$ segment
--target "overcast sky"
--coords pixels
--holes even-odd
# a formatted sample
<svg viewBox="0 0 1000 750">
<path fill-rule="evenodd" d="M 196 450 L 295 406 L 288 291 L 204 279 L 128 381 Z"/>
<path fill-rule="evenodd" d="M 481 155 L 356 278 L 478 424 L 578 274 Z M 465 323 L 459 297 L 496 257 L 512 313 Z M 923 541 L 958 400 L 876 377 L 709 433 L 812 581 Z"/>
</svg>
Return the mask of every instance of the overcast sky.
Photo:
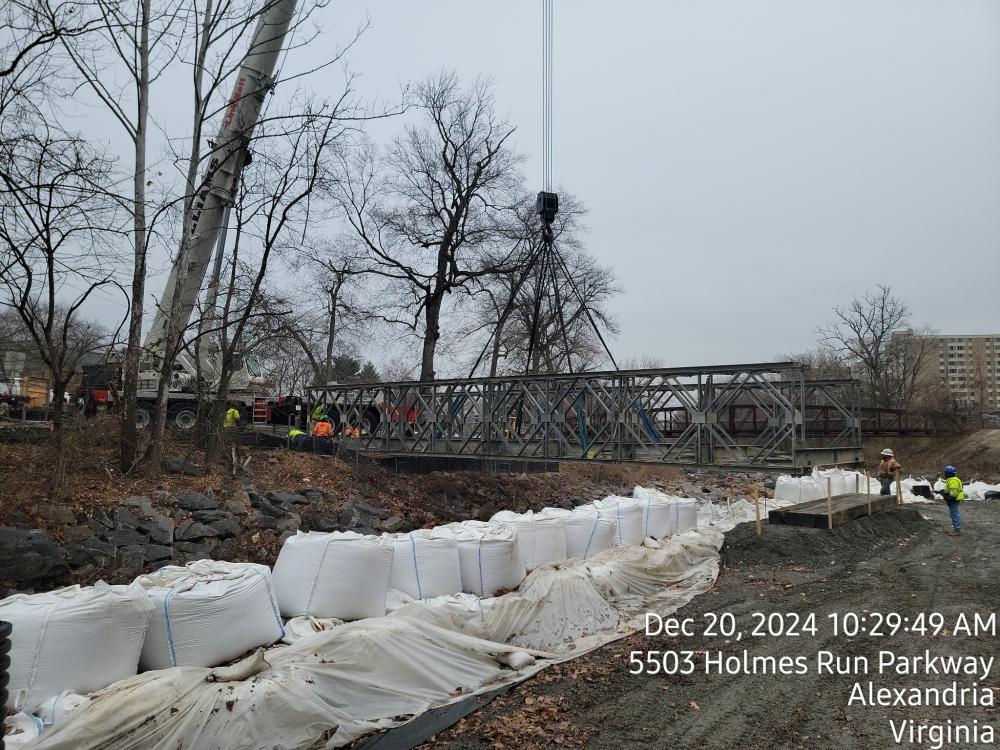
<svg viewBox="0 0 1000 750">
<path fill-rule="evenodd" d="M 651 355 L 672 366 L 755 361 L 813 347 L 816 326 L 830 318 L 832 309 L 880 283 L 892 285 L 913 310 L 913 323 L 955 333 L 1000 332 L 1000 4 L 994 0 L 621 0 L 555 0 L 554 174 L 557 188 L 577 194 L 589 208 L 587 247 L 604 264 L 612 264 L 625 292 L 612 303 L 623 332 L 612 348 L 623 358 Z M 287 69 L 306 67 L 368 18 L 372 26 L 348 57 L 362 95 L 394 98 L 405 81 L 442 69 L 455 69 L 463 78 L 483 74 L 495 79 L 498 110 L 518 126 L 517 145 L 531 157 L 525 168 L 529 186 L 540 185 L 541 0 L 370 0 L 334 3 L 320 18 L 327 35 L 311 49 L 293 51 Z"/>
</svg>

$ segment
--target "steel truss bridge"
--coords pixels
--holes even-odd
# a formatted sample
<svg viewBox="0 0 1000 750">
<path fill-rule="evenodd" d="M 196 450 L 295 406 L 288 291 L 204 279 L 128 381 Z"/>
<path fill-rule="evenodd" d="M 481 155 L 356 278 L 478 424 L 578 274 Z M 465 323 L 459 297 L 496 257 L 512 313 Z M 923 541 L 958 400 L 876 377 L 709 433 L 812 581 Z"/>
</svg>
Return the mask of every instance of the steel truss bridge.
<svg viewBox="0 0 1000 750">
<path fill-rule="evenodd" d="M 358 428 L 357 445 L 364 454 L 387 456 L 459 457 L 506 460 L 627 462 L 759 470 L 804 470 L 816 466 L 860 464 L 863 460 L 856 380 L 808 380 L 804 367 L 792 361 L 703 367 L 630 370 L 568 374 L 326 386 L 309 389 L 313 402 L 324 402 L 337 430 Z"/>
</svg>

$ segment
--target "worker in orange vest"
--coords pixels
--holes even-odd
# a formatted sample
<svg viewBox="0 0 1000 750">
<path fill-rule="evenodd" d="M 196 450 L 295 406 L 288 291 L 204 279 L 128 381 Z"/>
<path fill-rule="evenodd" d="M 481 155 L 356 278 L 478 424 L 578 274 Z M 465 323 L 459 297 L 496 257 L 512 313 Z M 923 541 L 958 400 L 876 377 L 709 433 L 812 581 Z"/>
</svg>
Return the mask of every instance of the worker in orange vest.
<svg viewBox="0 0 1000 750">
<path fill-rule="evenodd" d="M 892 486 L 896 473 L 902 466 L 895 456 L 891 449 L 887 448 L 882 451 L 877 473 L 880 484 L 880 495 L 888 495 L 892 494 Z"/>
<path fill-rule="evenodd" d="M 333 433 L 333 427 L 328 418 L 324 417 L 322 420 L 315 423 L 312 429 L 312 437 L 332 437 Z"/>
</svg>

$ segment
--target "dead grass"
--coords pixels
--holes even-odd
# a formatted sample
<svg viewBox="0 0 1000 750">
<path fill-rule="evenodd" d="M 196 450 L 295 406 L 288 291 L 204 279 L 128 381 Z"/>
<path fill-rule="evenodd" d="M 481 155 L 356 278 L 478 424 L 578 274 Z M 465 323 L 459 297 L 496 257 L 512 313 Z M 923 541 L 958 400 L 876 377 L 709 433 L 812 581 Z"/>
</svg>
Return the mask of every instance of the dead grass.
<svg viewBox="0 0 1000 750">
<path fill-rule="evenodd" d="M 963 480 L 981 479 L 987 481 L 1000 480 L 1000 429 L 986 429 L 959 435 L 912 437 L 889 437 L 869 438 L 865 444 L 865 458 L 869 467 L 877 466 L 880 452 L 885 447 L 892 448 L 903 465 L 905 472 L 936 474 L 947 464 L 956 465 Z"/>
</svg>

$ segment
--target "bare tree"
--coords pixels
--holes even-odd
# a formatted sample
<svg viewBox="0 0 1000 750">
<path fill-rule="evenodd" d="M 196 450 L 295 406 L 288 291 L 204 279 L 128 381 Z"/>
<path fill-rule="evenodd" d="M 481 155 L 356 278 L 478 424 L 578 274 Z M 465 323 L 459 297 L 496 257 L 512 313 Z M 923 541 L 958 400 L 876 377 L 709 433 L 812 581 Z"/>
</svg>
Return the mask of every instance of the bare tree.
<svg viewBox="0 0 1000 750">
<path fill-rule="evenodd" d="M 908 326 L 910 315 L 909 308 L 893 294 L 891 287 L 879 285 L 875 291 L 866 293 L 862 299 L 855 298 L 849 306 L 835 308 L 835 320 L 819 328 L 817 332 L 822 343 L 846 363 L 860 372 L 869 402 L 873 407 L 908 409 L 912 403 L 921 370 L 930 350 L 927 338 L 920 336 L 914 336 Z"/>
<path fill-rule="evenodd" d="M 435 379 L 435 356 L 441 336 L 441 318 L 446 296 L 466 288 L 477 279 L 515 270 L 515 249 L 508 243 L 506 252 L 492 252 L 503 239 L 520 196 L 519 165 L 523 158 L 510 143 L 515 128 L 497 116 L 489 83 L 479 80 L 464 89 L 454 74 L 438 74 L 416 87 L 415 100 L 421 123 L 410 125 L 384 154 L 361 148 L 341 162 L 342 181 L 336 194 L 347 219 L 368 252 L 371 272 L 386 280 L 384 300 L 401 300 L 387 305 L 385 319 L 406 324 L 422 337 L 420 380 Z"/>
<path fill-rule="evenodd" d="M 35 352 L 51 373 L 54 393 L 52 411 L 55 484 L 61 483 L 64 457 L 61 429 L 64 412 L 63 394 L 83 354 L 109 343 L 107 331 L 85 318 L 86 303 L 105 288 L 114 288 L 114 237 L 117 222 L 117 205 L 104 190 L 110 165 L 78 138 L 39 127 L 35 132 L 20 132 L 16 138 L 3 139 L 0 155 L 0 303 L 16 312 L 28 339 L 33 343 Z"/>
<path fill-rule="evenodd" d="M 132 218 L 132 262 L 130 292 L 131 301 L 120 404 L 125 409 L 121 425 L 120 470 L 129 472 L 136 462 L 138 445 L 136 403 L 141 353 L 147 262 L 156 217 L 162 214 L 165 206 L 152 206 L 146 194 L 151 184 L 147 164 L 152 86 L 178 58 L 188 35 L 193 33 L 197 49 L 206 36 L 191 17 L 198 14 L 195 1 L 154 4 L 153 0 L 116 1 L 100 0 L 86 7 L 90 23 L 99 32 L 77 39 L 60 36 L 60 42 L 82 83 L 81 89 L 90 93 L 118 124 L 132 145 L 127 160 L 130 167 L 131 196 L 127 204 Z M 198 71 L 200 61 L 196 60 L 194 68 Z"/>
</svg>

